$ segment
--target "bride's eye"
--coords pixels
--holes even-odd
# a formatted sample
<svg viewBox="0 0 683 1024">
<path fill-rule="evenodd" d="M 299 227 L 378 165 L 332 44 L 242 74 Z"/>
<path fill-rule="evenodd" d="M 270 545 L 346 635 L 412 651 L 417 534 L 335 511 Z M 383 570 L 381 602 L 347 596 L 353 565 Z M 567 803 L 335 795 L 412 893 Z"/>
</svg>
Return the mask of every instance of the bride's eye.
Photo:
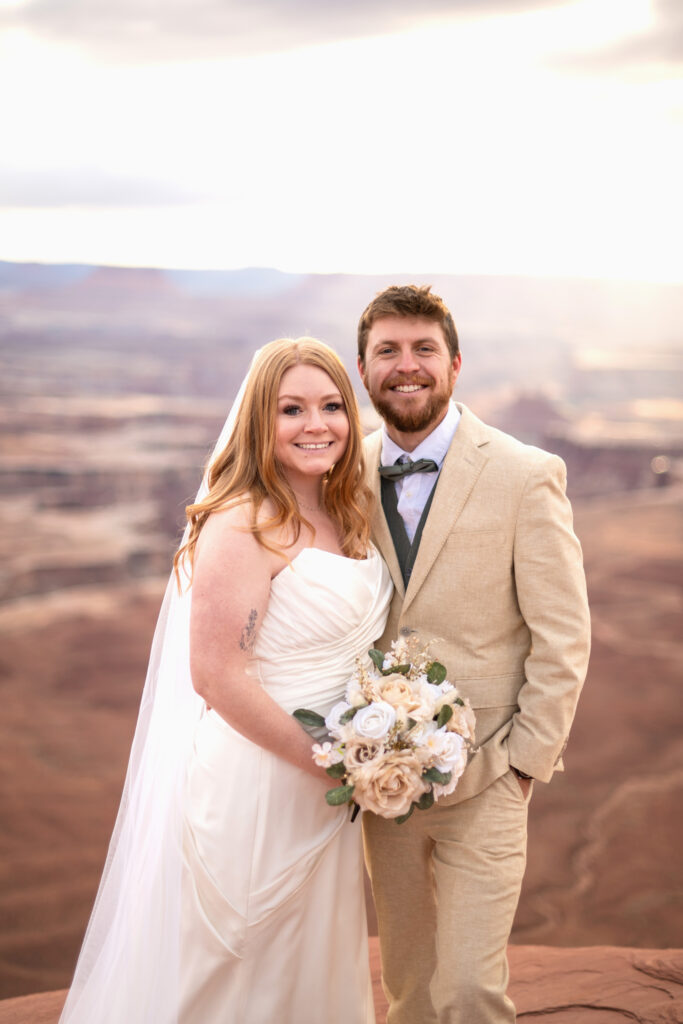
<svg viewBox="0 0 683 1024">
<path fill-rule="evenodd" d="M 300 412 L 300 408 L 298 405 L 290 404 L 284 407 L 280 410 L 282 414 L 290 416 L 295 415 Z"/>
<path fill-rule="evenodd" d="M 344 406 L 343 402 L 333 401 L 327 403 L 324 407 L 324 411 L 329 412 L 333 412 L 344 411 Z"/>
</svg>

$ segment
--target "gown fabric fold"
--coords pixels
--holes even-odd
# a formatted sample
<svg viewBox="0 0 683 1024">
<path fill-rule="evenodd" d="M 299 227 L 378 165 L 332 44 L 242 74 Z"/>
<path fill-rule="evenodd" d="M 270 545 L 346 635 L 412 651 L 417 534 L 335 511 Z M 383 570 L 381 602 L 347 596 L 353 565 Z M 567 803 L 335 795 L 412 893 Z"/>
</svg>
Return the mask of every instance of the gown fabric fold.
<svg viewBox="0 0 683 1024">
<path fill-rule="evenodd" d="M 208 709 L 197 724 L 188 769 L 183 830 L 182 926 L 180 939 L 179 1024 L 372 1024 L 374 1017 L 368 960 L 360 821 L 350 824 L 348 807 L 332 808 L 324 800 L 325 785 L 244 738 L 214 711 Z M 361 562 L 313 548 L 305 548 L 272 581 L 270 600 L 254 648 L 250 673 L 288 713 L 303 706 L 325 715 L 342 697 L 356 662 L 383 632 L 393 585 L 376 550 Z"/>
</svg>

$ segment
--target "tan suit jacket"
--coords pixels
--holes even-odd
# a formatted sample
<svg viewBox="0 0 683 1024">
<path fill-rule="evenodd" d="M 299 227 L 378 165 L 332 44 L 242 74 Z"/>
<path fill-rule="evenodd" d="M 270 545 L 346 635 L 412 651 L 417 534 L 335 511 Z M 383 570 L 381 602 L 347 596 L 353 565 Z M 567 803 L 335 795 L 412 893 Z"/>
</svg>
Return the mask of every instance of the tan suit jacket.
<svg viewBox="0 0 683 1024">
<path fill-rule="evenodd" d="M 459 405 L 462 417 L 442 468 L 411 577 L 406 590 L 382 506 L 378 468 L 381 450 L 381 430 L 365 440 L 367 480 L 377 500 L 372 537 L 386 561 L 396 586 L 386 630 L 378 645 L 384 651 L 403 628 L 416 629 L 448 671 L 448 678 L 470 699 L 477 716 L 477 749 L 454 794 L 442 802 L 457 802 L 473 797 L 506 772 L 511 764 L 539 780 L 548 781 L 555 770 L 562 768 L 562 757 L 586 671 L 590 646 L 590 625 L 580 545 L 572 529 L 572 511 L 565 494 L 566 470 L 561 459 L 485 425 L 467 408 Z"/>
</svg>

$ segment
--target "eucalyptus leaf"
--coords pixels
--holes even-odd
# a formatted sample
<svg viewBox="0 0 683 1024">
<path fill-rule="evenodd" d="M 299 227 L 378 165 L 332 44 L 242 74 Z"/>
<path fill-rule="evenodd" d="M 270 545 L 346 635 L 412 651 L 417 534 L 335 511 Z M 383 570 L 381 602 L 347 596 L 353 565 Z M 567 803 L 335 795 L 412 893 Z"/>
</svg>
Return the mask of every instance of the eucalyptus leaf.
<svg viewBox="0 0 683 1024">
<path fill-rule="evenodd" d="M 313 711 L 306 709 L 298 709 L 293 712 L 293 716 L 305 727 L 318 728 L 325 726 L 325 718 Z"/>
<path fill-rule="evenodd" d="M 462 707 L 465 707 L 465 703 L 461 698 L 457 697 L 455 699 L 455 703 Z"/>
<path fill-rule="evenodd" d="M 345 724 L 351 720 L 355 715 L 360 708 L 354 707 L 349 707 L 339 718 L 339 724 Z"/>
<path fill-rule="evenodd" d="M 428 781 L 439 784 L 445 785 L 451 781 L 452 776 L 452 772 L 443 773 L 433 766 L 423 773 L 422 777 Z"/>
<path fill-rule="evenodd" d="M 440 663 L 435 661 L 430 664 L 427 675 L 428 682 L 435 685 L 438 685 L 446 679 L 447 671 L 445 667 Z"/>
<path fill-rule="evenodd" d="M 418 809 L 422 810 L 426 810 L 430 808 L 434 803 L 435 798 L 432 790 L 430 789 L 422 795 L 417 803 Z"/>
<path fill-rule="evenodd" d="M 437 724 L 439 728 L 443 727 L 453 716 L 453 709 L 451 705 L 445 703 L 440 710 L 437 719 Z"/>
<path fill-rule="evenodd" d="M 416 804 L 412 803 L 408 811 L 404 814 L 395 818 L 395 822 L 399 825 L 402 824 L 409 819 L 413 812 L 415 808 Z"/>
<path fill-rule="evenodd" d="M 326 792 L 325 797 L 328 804 L 332 806 L 338 806 L 348 802 L 353 794 L 355 786 L 351 785 L 342 786 L 336 787 Z"/>
<path fill-rule="evenodd" d="M 376 648 L 372 648 L 368 653 L 370 658 L 375 665 L 379 670 L 382 670 L 384 661 L 384 653 Z"/>
<path fill-rule="evenodd" d="M 409 730 L 413 728 L 418 724 L 416 720 L 411 717 L 408 717 L 407 720 L 406 726 L 407 730 Z"/>
<path fill-rule="evenodd" d="M 342 760 L 339 762 L 331 765 L 326 769 L 326 773 L 332 778 L 342 778 L 346 773 L 346 768 Z"/>
<path fill-rule="evenodd" d="M 391 667 L 382 671 L 382 675 L 391 675 L 397 673 L 407 675 L 409 672 L 411 667 L 410 663 L 407 663 Z"/>
</svg>

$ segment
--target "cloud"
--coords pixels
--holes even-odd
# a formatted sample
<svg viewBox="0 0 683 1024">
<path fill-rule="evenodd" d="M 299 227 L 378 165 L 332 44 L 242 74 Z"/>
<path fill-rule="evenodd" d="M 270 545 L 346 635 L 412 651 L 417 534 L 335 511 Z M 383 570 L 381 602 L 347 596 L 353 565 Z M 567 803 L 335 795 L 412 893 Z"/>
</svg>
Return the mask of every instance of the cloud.
<svg viewBox="0 0 683 1024">
<path fill-rule="evenodd" d="M 147 207 L 187 205 L 202 198 L 167 181 L 116 175 L 99 168 L 78 167 L 71 169 L 55 169 L 39 170 L 27 168 L 0 168 L 0 207 L 31 208 L 72 207 Z"/>
<path fill-rule="evenodd" d="M 559 64 L 571 71 L 616 75 L 630 75 L 655 79 L 672 76 L 683 63 L 683 5 L 680 0 L 652 0 L 652 23 L 650 27 L 626 37 L 610 46 L 584 52 L 580 54 L 574 53 L 559 61 L 554 61 L 555 68 Z"/>
<path fill-rule="evenodd" d="M 19 28 L 50 41 L 75 45 L 99 58 L 121 63 L 199 59 L 281 51 L 309 45 L 392 33 L 455 17 L 478 18 L 499 15 L 509 15 L 565 6 L 573 0 L 423 0 L 419 4 L 412 0 L 268 0 L 94 0 L 22 0 L 0 11 L 0 29 Z"/>
</svg>

